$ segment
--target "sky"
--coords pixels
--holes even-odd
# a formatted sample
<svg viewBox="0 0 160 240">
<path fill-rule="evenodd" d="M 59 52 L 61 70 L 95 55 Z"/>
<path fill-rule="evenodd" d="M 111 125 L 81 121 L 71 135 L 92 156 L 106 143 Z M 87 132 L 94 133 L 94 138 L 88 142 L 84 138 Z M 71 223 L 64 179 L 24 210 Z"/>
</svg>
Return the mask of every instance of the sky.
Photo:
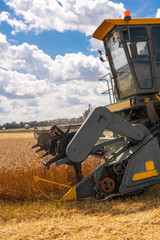
<svg viewBox="0 0 160 240">
<path fill-rule="evenodd" d="M 7 122 L 33 121 L 50 120 L 60 118 L 69 118 L 82 116 L 84 111 L 88 108 L 89 104 L 93 107 L 107 105 L 109 102 L 108 96 L 100 94 L 106 89 L 106 83 L 97 80 L 109 72 L 109 67 L 107 62 L 103 63 L 99 60 L 97 49 L 104 50 L 102 42 L 92 38 L 92 34 L 104 19 L 124 17 L 124 10 L 130 10 L 132 18 L 153 17 L 160 17 L 160 2 L 157 0 L 123 0 L 119 1 L 115 0 L 0 0 L 0 123 L 1 125 Z"/>
</svg>

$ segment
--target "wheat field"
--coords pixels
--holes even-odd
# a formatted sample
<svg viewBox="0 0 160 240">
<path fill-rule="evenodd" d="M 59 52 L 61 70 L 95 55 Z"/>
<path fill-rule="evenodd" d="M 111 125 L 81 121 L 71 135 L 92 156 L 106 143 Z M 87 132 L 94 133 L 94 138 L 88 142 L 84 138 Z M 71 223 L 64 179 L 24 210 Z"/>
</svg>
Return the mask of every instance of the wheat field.
<svg viewBox="0 0 160 240">
<path fill-rule="evenodd" d="M 36 142 L 33 137 L 33 133 L 22 133 L 14 134 L 5 133 L 0 135 L 0 240 L 41 240 L 45 239 L 68 240 L 96 239 L 109 240 L 160 240 L 160 185 L 155 186 L 143 194 L 136 196 L 125 198 L 119 198 L 114 200 L 106 201 L 96 200 L 95 198 L 91 198 L 79 201 L 67 202 L 56 202 L 48 200 L 38 191 L 34 184 L 32 177 L 32 169 L 36 156 L 29 148 Z M 46 177 L 53 180 L 55 179 L 60 182 L 64 182 L 71 185 L 74 184 L 75 175 L 72 167 L 61 166 L 57 168 L 53 165 L 50 171 L 46 173 Z M 86 160 L 82 167 L 84 175 L 86 175 L 95 168 L 102 160 L 90 157 Z M 60 197 L 64 190 L 55 188 L 55 186 L 46 186 L 42 183 L 42 188 L 48 192 L 53 192 Z M 43 176 L 44 173 L 41 161 L 36 166 L 36 174 Z"/>
<path fill-rule="evenodd" d="M 43 196 L 40 192 L 35 186 L 32 175 L 32 170 L 36 157 L 37 157 L 33 151 L 31 151 L 31 146 L 37 142 L 33 137 L 33 133 L 1 133 L 0 136 L 0 198 L 5 199 L 30 199 L 34 200 L 43 198 Z M 39 159 L 36 165 L 35 170 L 35 174 L 42 178 L 44 178 L 56 182 L 72 186 L 76 183 L 75 178 L 75 174 L 74 170 L 72 166 L 64 165 L 56 167 L 53 163 L 49 171 L 44 169 L 43 165 L 41 160 Z M 39 182 L 38 184 L 41 189 L 51 197 L 56 200 L 61 198 L 69 189 L 67 188 L 55 185 L 49 183 Z M 82 169 L 84 176 L 88 175 L 92 170 L 100 164 L 101 160 L 97 158 L 93 157 L 89 157 L 82 166 Z M 52 157 L 53 156 L 45 157 L 45 161 Z"/>
</svg>

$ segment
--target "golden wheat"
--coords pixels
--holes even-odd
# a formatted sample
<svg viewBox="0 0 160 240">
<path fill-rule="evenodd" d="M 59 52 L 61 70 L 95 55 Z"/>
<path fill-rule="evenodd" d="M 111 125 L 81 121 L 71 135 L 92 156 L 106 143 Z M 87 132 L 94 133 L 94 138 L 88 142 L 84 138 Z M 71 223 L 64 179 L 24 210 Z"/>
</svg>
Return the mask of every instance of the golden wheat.
<svg viewBox="0 0 160 240">
<path fill-rule="evenodd" d="M 154 186 L 148 191 L 141 195 L 132 197 L 124 198 L 108 201 L 98 201 L 93 199 L 87 199 L 84 201 L 77 201 L 60 203 L 42 200 L 34 201 L 10 201 L 2 200 L 1 198 L 18 199 L 37 199 L 43 197 L 35 187 L 32 178 L 32 167 L 36 157 L 30 149 L 31 145 L 35 143 L 32 133 L 27 138 L 25 134 L 19 134 L 14 137 L 11 135 L 5 134 L 0 136 L 0 226 L 0 235 L 2 240 L 10 239 L 14 240 L 21 239 L 55 239 L 59 240 L 66 239 L 105 239 L 110 240 L 114 239 L 121 240 L 140 240 L 144 239 L 156 240 L 160 239 L 160 185 Z M 72 167 L 62 166 L 56 168 L 54 163 L 50 171 L 45 173 L 47 178 L 55 179 L 61 182 L 66 181 L 69 185 L 74 179 L 75 175 Z M 90 157 L 82 165 L 84 175 L 87 174 L 99 164 L 100 160 Z M 36 174 L 44 176 L 42 164 L 39 160 L 36 166 Z M 46 186 L 43 182 L 41 187 L 46 191 L 60 191 L 60 189 L 56 190 L 55 186 Z"/>
<path fill-rule="evenodd" d="M 0 197 L 4 199 L 9 199 L 13 198 L 18 199 L 35 199 L 42 198 L 42 195 L 39 191 L 35 186 L 32 175 L 32 170 L 36 155 L 31 151 L 31 147 L 36 141 L 33 137 L 33 133 L 17 133 L 19 134 L 11 133 L 2 133 L 0 136 Z M 40 159 L 36 165 L 35 174 L 42 178 L 45 178 L 55 182 L 66 184 L 72 186 L 76 183 L 75 180 L 75 173 L 73 167 L 65 165 L 60 166 L 56 167 L 55 164 L 52 164 L 50 170 L 44 170 L 43 165 Z M 48 183 L 38 182 L 39 187 L 46 193 L 50 196 L 56 199 L 62 197 L 63 194 L 67 192 L 68 189 Z M 82 165 L 83 176 L 86 176 L 101 163 L 101 159 L 90 156 Z M 48 159 L 53 156 L 49 156 Z"/>
</svg>

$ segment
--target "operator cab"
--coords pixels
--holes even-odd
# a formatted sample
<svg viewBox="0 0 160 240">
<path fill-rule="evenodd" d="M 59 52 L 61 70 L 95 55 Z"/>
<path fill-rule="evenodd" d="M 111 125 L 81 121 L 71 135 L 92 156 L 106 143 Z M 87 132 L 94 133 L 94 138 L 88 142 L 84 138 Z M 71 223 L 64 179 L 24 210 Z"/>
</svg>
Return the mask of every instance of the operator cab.
<svg viewBox="0 0 160 240">
<path fill-rule="evenodd" d="M 152 94 L 160 91 L 160 83 L 159 79 L 160 75 L 160 19 L 133 19 L 129 18 L 131 19 L 127 21 L 123 19 L 109 19 L 104 21 L 97 29 L 93 35 L 96 38 L 103 41 L 107 57 L 109 62 L 113 77 L 117 100 L 128 98 L 137 95 Z"/>
</svg>

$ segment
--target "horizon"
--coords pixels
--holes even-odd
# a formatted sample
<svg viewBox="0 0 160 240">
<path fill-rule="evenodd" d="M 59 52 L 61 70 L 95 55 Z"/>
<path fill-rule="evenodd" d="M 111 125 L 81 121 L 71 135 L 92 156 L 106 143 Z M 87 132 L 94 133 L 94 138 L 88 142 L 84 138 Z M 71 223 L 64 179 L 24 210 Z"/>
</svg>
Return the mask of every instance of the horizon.
<svg viewBox="0 0 160 240">
<path fill-rule="evenodd" d="M 49 1 L 42 0 L 40 5 L 38 0 L 26 0 L 25 3 L 20 0 L 0 0 L 0 48 L 1 52 L 0 59 L 0 125 L 9 122 L 20 122 L 43 121 L 46 119 L 69 118 L 77 118 L 83 114 L 90 104 L 94 107 L 100 105 L 104 106 L 108 104 L 109 100 L 107 96 L 101 94 L 105 89 L 106 84 L 97 80 L 106 74 L 110 71 L 108 63 L 102 63 L 99 59 L 97 49 L 104 51 L 102 42 L 92 38 L 92 34 L 104 19 L 124 17 L 124 10 L 130 10 L 132 18 L 152 17 L 153 18 L 160 17 L 160 9 L 158 0 L 155 1 L 147 0 L 124 1 L 88 0 L 47 0 Z"/>
</svg>

